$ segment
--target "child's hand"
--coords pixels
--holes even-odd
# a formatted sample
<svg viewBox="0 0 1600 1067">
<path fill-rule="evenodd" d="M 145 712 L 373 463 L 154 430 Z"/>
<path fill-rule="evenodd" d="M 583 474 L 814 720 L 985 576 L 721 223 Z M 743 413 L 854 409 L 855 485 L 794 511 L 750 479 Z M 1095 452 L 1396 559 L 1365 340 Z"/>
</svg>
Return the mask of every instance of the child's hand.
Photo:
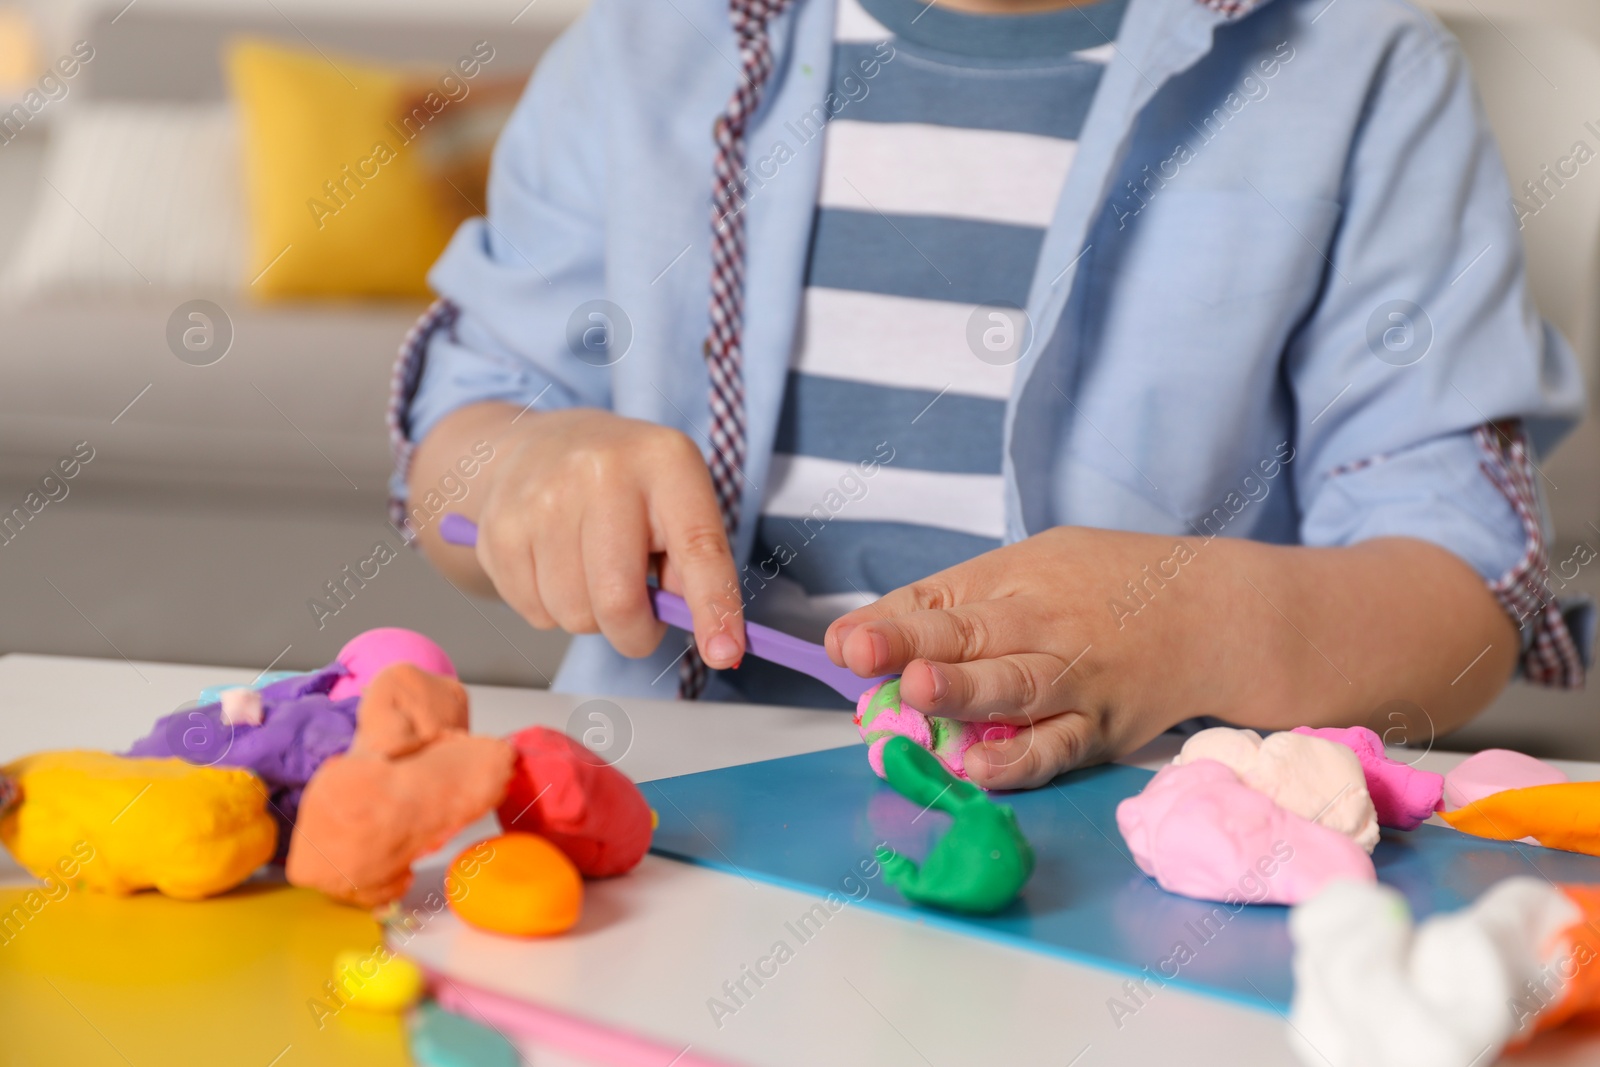
<svg viewBox="0 0 1600 1067">
<path fill-rule="evenodd" d="M 1005 722 L 1024 726 L 1013 740 L 976 745 L 965 754 L 970 777 L 988 788 L 1033 787 L 1076 765 L 1109 759 L 1139 746 L 1184 716 L 1111 712 L 1133 695 L 1120 691 L 1129 636 L 1155 637 L 1156 616 L 1120 635 L 1107 602 L 1124 579 L 1140 577 L 1140 567 L 1169 553 L 1170 540 L 1063 526 L 988 553 L 890 593 L 873 604 L 843 616 L 830 627 L 825 643 L 833 660 L 864 676 L 902 671 L 901 694 L 907 703 L 928 714 L 966 720 Z"/>
<path fill-rule="evenodd" d="M 638 658 L 655 650 L 667 628 L 654 617 L 646 594 L 652 558 L 660 559 L 662 586 L 684 595 L 694 614 L 696 640 L 704 661 L 713 668 L 731 667 L 743 657 L 744 631 L 737 576 L 707 467 L 698 447 L 680 431 L 594 409 L 570 409 L 515 418 L 496 438 L 489 485 L 478 511 L 477 561 L 503 599 L 535 627 L 604 634 L 620 652 Z"/>
<path fill-rule="evenodd" d="M 1513 667 L 1520 645 L 1515 628 L 1479 576 L 1459 558 L 1436 545 L 1405 538 L 1381 538 L 1346 547 L 1314 548 L 1277 546 L 1229 538 L 1178 538 L 1061 526 L 998 549 L 896 591 L 834 622 L 826 638 L 831 658 L 862 676 L 902 672 L 902 699 L 929 715 L 1023 725 L 1014 740 L 976 744 L 964 754 L 967 773 L 987 788 L 1040 786 L 1066 769 L 1123 756 L 1183 719 L 1204 714 L 1258 729 L 1365 724 L 1388 730 L 1400 715 L 1408 742 L 1419 745 L 1465 721 L 1492 699 Z"/>
</svg>

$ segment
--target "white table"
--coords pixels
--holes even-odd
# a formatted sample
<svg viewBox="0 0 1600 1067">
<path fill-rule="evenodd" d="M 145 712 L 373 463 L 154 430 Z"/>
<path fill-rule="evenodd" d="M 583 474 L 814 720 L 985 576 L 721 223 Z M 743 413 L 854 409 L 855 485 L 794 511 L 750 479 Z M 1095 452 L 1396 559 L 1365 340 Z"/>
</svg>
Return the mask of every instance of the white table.
<svg viewBox="0 0 1600 1067">
<path fill-rule="evenodd" d="M 1160 989 L 1119 1026 L 1107 1006 L 1112 997 L 1126 999 L 1121 976 L 933 928 L 892 915 L 845 906 L 732 1015 L 715 1023 L 706 1002 L 770 948 L 817 897 L 650 856 L 628 877 L 591 884 L 583 922 L 569 935 L 526 945 L 465 929 L 448 911 L 429 922 L 405 947 L 424 961 L 488 988 L 519 991 L 552 1008 L 734 1063 L 932 1067 L 986 1063 L 1089 1067 L 1112 1063 L 1294 1064 L 1282 1019 L 1174 988 Z M 0 763 L 39 749 L 73 747 L 120 749 L 209 684 L 250 681 L 253 671 L 12 654 L 0 660 Z M 628 700 L 616 702 L 633 731 L 632 745 L 617 765 L 638 781 L 842 746 L 858 739 L 847 715 L 798 709 Z M 541 691 L 472 686 L 473 730 L 501 735 L 534 723 L 563 728 L 582 699 Z M 1538 1043 L 1513 1059 L 1518 1064 L 1595 1062 L 1600 1037 L 1575 1048 L 1570 1036 Z M 489 821 L 471 828 L 418 870 L 424 886 L 457 847 L 496 831 Z M 557 1050 L 524 1045 L 525 1055 L 540 1067 L 580 1063 Z M 1171 747 L 1159 742 L 1128 761 L 1153 767 L 1170 758 Z M 1434 751 L 1419 760 L 1428 769 L 1446 770 L 1462 757 Z M 1600 779 L 1600 764 L 1564 764 L 1574 779 Z M 27 878 L 17 867 L 0 866 L 0 882 Z"/>
</svg>

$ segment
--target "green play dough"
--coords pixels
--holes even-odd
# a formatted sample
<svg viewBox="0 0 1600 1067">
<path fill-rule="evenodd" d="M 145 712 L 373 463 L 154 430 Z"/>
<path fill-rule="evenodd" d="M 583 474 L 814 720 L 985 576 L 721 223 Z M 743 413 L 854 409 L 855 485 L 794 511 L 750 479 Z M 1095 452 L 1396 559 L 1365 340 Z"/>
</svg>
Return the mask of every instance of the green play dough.
<svg viewBox="0 0 1600 1067">
<path fill-rule="evenodd" d="M 522 1061 L 515 1047 L 495 1030 L 462 1016 L 447 1011 L 429 1000 L 420 1005 L 413 1014 L 410 1024 L 410 1051 L 418 1067 L 519 1067 Z"/>
<path fill-rule="evenodd" d="M 886 882 L 914 902 L 965 912 L 985 914 L 1002 910 L 1016 898 L 1034 870 L 1035 852 L 1020 831 L 1012 808 L 991 801 L 981 788 L 952 776 L 935 756 L 905 737 L 894 737 L 884 746 L 883 761 L 889 785 L 912 802 L 950 814 L 952 826 L 934 845 L 922 866 L 882 845 L 876 851 Z"/>
</svg>

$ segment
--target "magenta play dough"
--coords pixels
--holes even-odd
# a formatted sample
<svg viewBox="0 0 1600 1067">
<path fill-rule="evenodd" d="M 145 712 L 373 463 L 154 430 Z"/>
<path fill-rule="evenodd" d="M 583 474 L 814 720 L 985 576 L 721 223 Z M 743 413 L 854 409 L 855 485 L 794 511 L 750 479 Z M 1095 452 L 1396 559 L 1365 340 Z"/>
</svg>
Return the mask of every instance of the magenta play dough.
<svg viewBox="0 0 1600 1067">
<path fill-rule="evenodd" d="M 1565 783 L 1570 780 L 1561 770 L 1531 756 L 1505 749 L 1488 749 L 1469 757 L 1444 776 L 1443 810 L 1452 811 L 1499 792 L 1512 789 Z"/>
<path fill-rule="evenodd" d="M 1381 738 L 1373 731 L 1365 727 L 1331 728 L 1295 728 L 1294 733 L 1319 737 L 1347 745 L 1355 752 L 1362 765 L 1368 788 L 1380 826 L 1411 831 L 1427 820 L 1438 807 L 1444 787 L 1444 777 L 1434 772 L 1423 771 L 1388 757 Z"/>
<path fill-rule="evenodd" d="M 399 662 L 409 663 L 433 674 L 454 678 L 458 675 L 451 660 L 439 645 L 421 633 L 402 628 L 391 627 L 368 630 L 356 636 L 341 649 L 335 660 L 350 672 L 338 679 L 329 694 L 332 701 L 360 695 L 375 676 L 386 667 Z"/>
<path fill-rule="evenodd" d="M 1202 758 L 1190 763 L 1163 767 L 1140 794 L 1122 801 L 1117 808 L 1117 824 L 1139 867 L 1171 893 L 1230 904 L 1257 903 L 1294 904 L 1310 898 L 1334 880 L 1343 879 L 1371 882 L 1377 879 L 1371 857 L 1349 837 L 1292 813 L 1243 783 L 1225 764 Z"/>
</svg>

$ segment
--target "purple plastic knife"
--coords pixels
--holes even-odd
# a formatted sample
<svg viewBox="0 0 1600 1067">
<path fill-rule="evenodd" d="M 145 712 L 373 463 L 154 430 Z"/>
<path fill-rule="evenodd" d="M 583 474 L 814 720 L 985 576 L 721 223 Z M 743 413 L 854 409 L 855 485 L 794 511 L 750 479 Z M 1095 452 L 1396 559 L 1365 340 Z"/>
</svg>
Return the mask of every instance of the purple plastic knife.
<svg viewBox="0 0 1600 1067">
<path fill-rule="evenodd" d="M 822 682 L 851 701 L 855 701 L 869 689 L 896 676 L 862 678 L 832 663 L 823 647 L 759 624 L 746 622 L 747 653 L 762 659 L 790 668 Z M 692 614 L 682 597 L 657 587 L 650 587 L 649 594 L 656 617 L 669 625 L 693 633 Z M 439 529 L 442 540 L 453 545 L 470 546 L 477 544 L 477 526 L 460 513 L 447 513 L 441 520 Z"/>
</svg>

